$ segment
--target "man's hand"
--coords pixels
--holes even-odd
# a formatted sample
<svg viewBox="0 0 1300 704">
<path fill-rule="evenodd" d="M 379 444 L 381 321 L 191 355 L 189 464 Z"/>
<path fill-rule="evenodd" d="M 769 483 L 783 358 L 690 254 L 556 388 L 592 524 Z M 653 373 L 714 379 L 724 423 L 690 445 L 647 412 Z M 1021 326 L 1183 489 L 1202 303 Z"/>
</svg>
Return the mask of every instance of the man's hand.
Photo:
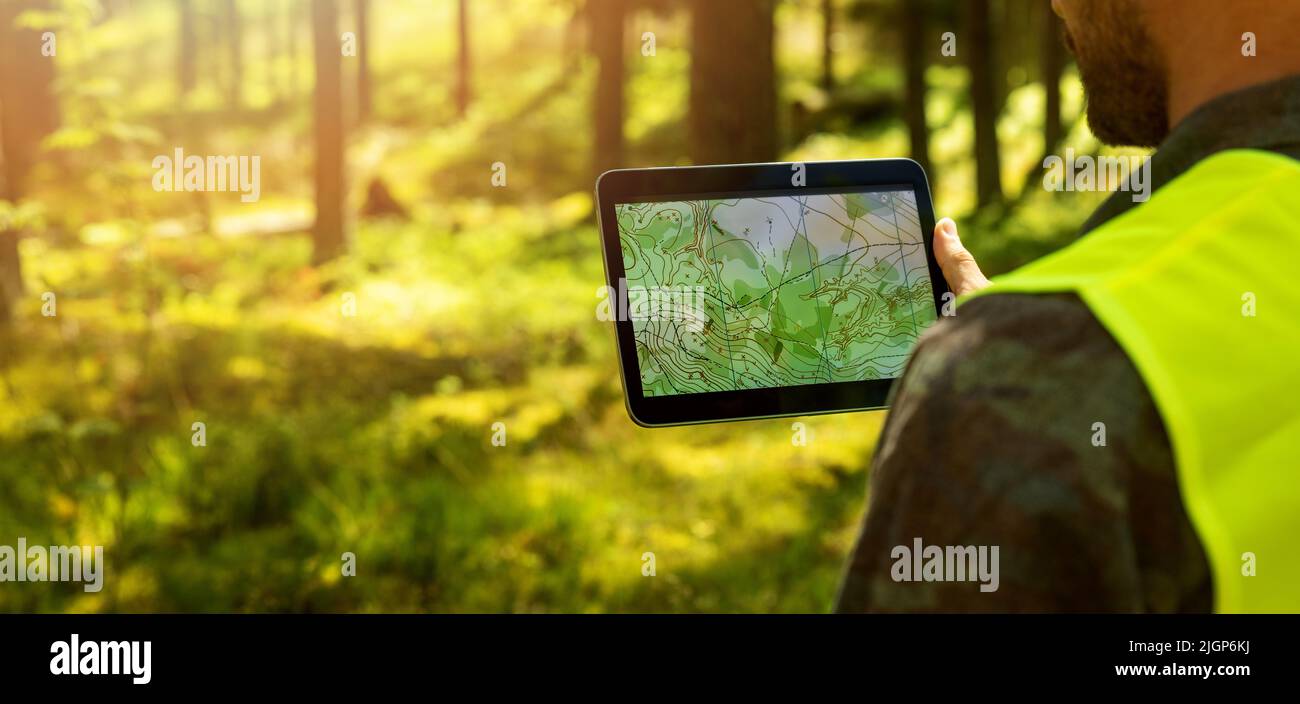
<svg viewBox="0 0 1300 704">
<path fill-rule="evenodd" d="M 936 224 L 933 247 L 936 259 L 952 292 L 958 296 L 973 292 L 990 286 L 990 282 L 981 271 L 972 254 L 964 247 L 959 238 L 955 222 L 949 218 L 943 218 Z"/>
</svg>

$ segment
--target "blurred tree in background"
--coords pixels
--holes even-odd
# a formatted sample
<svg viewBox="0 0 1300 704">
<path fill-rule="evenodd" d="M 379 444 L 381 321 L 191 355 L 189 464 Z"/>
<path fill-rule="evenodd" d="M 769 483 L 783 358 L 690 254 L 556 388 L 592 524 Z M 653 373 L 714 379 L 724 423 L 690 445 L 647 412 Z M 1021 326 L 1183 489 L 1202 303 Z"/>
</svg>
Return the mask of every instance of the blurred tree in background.
<svg viewBox="0 0 1300 704">
<path fill-rule="evenodd" d="M 52 61 L 33 62 L 29 67 L 19 59 L 24 56 L 42 56 L 43 32 L 17 23 L 19 11 L 25 9 L 37 11 L 49 8 L 47 3 L 34 1 L 23 3 L 0 3 L 0 154 L 4 157 L 0 196 L 13 207 L 21 204 L 28 198 L 30 172 L 38 163 L 40 141 L 59 125 L 59 108 L 54 95 L 55 67 Z M 25 292 L 17 243 L 22 231 L 15 220 L 9 228 L 0 217 L 0 326 L 8 323 L 12 307 Z"/>
<path fill-rule="evenodd" d="M 818 611 L 828 607 L 864 501 L 865 476 L 881 413 L 808 418 L 812 442 L 793 445 L 789 420 L 643 431 L 625 417 L 611 331 L 594 316 L 603 275 L 591 195 L 595 174 L 611 167 L 773 160 L 820 160 L 910 155 L 928 166 L 938 213 L 960 218 L 966 240 L 992 274 L 1061 247 L 1101 194 L 1053 194 L 1040 189 L 1042 155 L 1068 146 L 1083 154 L 1102 149 L 1080 120 L 1083 97 L 1045 0 L 0 0 L 0 543 L 104 544 L 108 563 L 105 590 L 97 595 L 58 585 L 0 588 L 0 610 Z M 154 190 L 155 157 L 260 156 L 260 198 L 245 204 L 235 192 Z M 341 553 L 357 554 L 357 577 L 340 576 Z M 642 554 L 656 553 L 657 576 L 641 576 Z M 206 424 L 206 446 L 192 443 L 194 423 Z M 42 54 L 44 34 L 57 37 L 57 53 Z M 942 51 L 947 32 L 955 34 L 956 54 Z"/>
<path fill-rule="evenodd" d="M 691 10 L 690 103 L 691 159 L 698 164 L 774 161 L 777 157 L 776 82 L 774 55 L 774 20 L 775 0 L 694 0 Z"/>
<path fill-rule="evenodd" d="M 342 87 L 342 65 L 338 26 L 338 5 L 336 0 L 311 0 L 315 73 L 314 122 L 315 148 L 315 204 L 316 218 L 313 230 L 313 263 L 320 264 L 341 255 L 345 248 L 344 215 L 344 129 Z"/>
</svg>

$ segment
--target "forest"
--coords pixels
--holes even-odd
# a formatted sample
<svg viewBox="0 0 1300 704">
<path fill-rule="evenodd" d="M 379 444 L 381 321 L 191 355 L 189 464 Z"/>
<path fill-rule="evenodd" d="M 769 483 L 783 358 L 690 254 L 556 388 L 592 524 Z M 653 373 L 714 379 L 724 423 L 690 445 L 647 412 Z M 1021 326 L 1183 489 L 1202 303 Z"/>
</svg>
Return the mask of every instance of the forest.
<svg viewBox="0 0 1300 704">
<path fill-rule="evenodd" d="M 592 198 L 596 175 L 618 167 L 911 156 L 929 173 L 937 215 L 955 217 L 986 273 L 1001 273 L 1065 245 L 1104 195 L 1044 189 L 1044 158 L 1068 148 L 1079 154 L 1139 154 L 1103 147 L 1087 128 L 1079 80 L 1048 0 L 0 0 L 0 543 L 104 546 L 104 589 L 91 594 L 72 584 L 0 586 L 0 610 L 60 612 L 820 612 L 829 609 L 866 500 L 867 472 L 883 412 L 801 418 L 807 435 L 793 438 L 792 419 L 648 430 L 633 425 L 625 411 L 611 326 L 595 316 L 604 277 Z"/>
</svg>

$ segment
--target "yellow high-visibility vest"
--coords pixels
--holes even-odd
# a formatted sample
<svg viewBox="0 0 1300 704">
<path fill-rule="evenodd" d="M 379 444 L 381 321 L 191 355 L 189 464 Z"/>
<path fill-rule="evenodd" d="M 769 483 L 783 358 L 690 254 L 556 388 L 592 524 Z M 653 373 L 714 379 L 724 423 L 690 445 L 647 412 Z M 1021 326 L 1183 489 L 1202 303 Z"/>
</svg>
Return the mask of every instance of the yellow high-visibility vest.
<svg viewBox="0 0 1300 704">
<path fill-rule="evenodd" d="M 1074 292 L 1134 362 L 1162 416 L 1174 454 L 1182 498 L 1210 561 L 1217 612 L 1300 612 L 1300 161 L 1255 150 L 1233 150 L 1211 156 L 1156 192 L 1149 201 L 1108 222 L 1070 246 L 1006 275 L 978 294 Z M 1133 437 L 1133 443 L 1158 440 Z"/>
</svg>

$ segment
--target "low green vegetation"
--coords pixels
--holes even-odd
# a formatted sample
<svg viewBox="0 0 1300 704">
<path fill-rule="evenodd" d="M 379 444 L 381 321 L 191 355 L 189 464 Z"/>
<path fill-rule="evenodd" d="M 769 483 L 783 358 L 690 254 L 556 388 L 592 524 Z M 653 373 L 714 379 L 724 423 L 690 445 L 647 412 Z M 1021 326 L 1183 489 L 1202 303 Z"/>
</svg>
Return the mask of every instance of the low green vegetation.
<svg viewBox="0 0 1300 704">
<path fill-rule="evenodd" d="M 199 52 L 199 82 L 184 100 L 175 95 L 172 2 L 113 3 L 115 16 L 92 15 L 91 3 L 65 2 L 31 21 L 58 27 L 60 126 L 46 139 L 21 206 L 0 202 L 0 231 L 20 230 L 24 290 L 0 344 L 0 543 L 104 545 L 107 564 L 104 591 L 87 594 L 78 584 L 0 585 L 0 611 L 256 611 L 611 612 L 634 611 L 815 612 L 829 609 L 866 500 L 867 471 L 882 412 L 652 430 L 635 427 L 624 410 L 612 330 L 595 316 L 604 279 L 590 193 L 592 62 L 583 53 L 574 1 L 471 2 L 476 8 L 473 102 L 462 117 L 452 108 L 453 2 L 372 3 L 374 116 L 346 133 L 348 251 L 327 264 L 313 265 L 311 40 L 301 28 L 295 56 L 274 41 L 290 17 L 244 1 L 244 50 L 270 46 L 271 58 L 246 61 L 240 110 L 225 105 L 226 68 L 215 45 Z M 928 70 L 932 176 L 939 215 L 960 215 L 963 238 L 992 275 L 1067 243 L 1097 196 L 1037 193 L 1009 211 L 972 214 L 972 137 L 964 71 L 955 63 Z M 658 31 L 658 54 L 627 60 L 625 130 L 630 165 L 685 162 L 689 24 L 671 3 L 647 3 L 628 20 L 630 46 L 647 25 Z M 263 165 L 260 202 L 246 205 L 231 193 L 160 193 L 151 189 L 150 159 L 181 146 L 187 153 L 259 154 Z M 908 132 L 893 109 L 858 117 L 847 111 L 783 146 L 782 158 L 801 161 L 906 155 Z M 904 83 L 890 44 L 873 42 L 881 25 L 845 4 L 837 97 L 889 97 Z M 818 3 L 781 2 L 778 17 L 779 95 L 819 105 Z M 1004 181 L 1011 196 L 1042 154 L 1042 90 L 1022 77 L 1008 83 L 1000 124 Z M 360 214 L 377 181 L 404 212 L 387 218 Z M 1077 80 L 1066 73 L 1064 114 L 1073 120 L 1081 108 Z M 1097 144 L 1077 122 L 1067 141 L 1084 152 Z M 509 187 L 491 186 L 496 163 L 509 166 Z M 356 577 L 341 575 L 344 552 L 356 556 Z M 216 3 L 201 2 L 199 20 L 210 26 Z"/>
</svg>

